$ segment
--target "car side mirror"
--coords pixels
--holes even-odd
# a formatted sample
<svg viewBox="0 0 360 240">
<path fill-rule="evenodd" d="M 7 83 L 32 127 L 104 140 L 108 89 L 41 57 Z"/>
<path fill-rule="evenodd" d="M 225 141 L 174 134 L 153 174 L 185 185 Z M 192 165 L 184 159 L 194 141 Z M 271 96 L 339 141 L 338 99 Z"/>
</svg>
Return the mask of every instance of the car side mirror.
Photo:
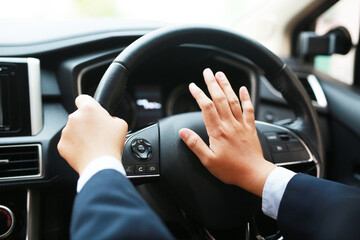
<svg viewBox="0 0 360 240">
<path fill-rule="evenodd" d="M 324 35 L 319 36 L 314 32 L 309 31 L 301 32 L 298 39 L 298 46 L 297 50 L 298 56 L 305 57 L 320 55 L 331 55 L 335 53 L 344 55 L 348 53 L 352 47 L 352 40 L 349 31 L 344 27 L 338 27 L 331 30 Z"/>
</svg>

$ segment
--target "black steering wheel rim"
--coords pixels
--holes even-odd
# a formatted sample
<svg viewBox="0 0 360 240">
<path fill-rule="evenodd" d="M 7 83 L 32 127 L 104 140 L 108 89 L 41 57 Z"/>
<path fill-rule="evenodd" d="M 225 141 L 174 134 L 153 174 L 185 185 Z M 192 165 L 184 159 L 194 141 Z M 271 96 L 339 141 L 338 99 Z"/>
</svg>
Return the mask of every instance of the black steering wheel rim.
<svg viewBox="0 0 360 240">
<path fill-rule="evenodd" d="M 124 92 L 129 76 L 148 58 L 163 50 L 185 44 L 197 44 L 214 46 L 243 56 L 247 58 L 260 68 L 271 84 L 282 93 L 283 97 L 294 111 L 296 117 L 295 121 L 286 127 L 293 131 L 305 141 L 322 168 L 321 162 L 323 158 L 323 145 L 317 115 L 313 108 L 310 100 L 304 88 L 293 72 L 289 69 L 283 61 L 262 45 L 239 34 L 219 28 L 204 26 L 177 26 L 162 28 L 145 35 L 134 42 L 130 45 L 122 52 L 118 56 L 109 67 L 102 78 L 95 94 L 95 99 L 106 109 L 111 113 L 115 108 L 120 98 Z"/>
</svg>

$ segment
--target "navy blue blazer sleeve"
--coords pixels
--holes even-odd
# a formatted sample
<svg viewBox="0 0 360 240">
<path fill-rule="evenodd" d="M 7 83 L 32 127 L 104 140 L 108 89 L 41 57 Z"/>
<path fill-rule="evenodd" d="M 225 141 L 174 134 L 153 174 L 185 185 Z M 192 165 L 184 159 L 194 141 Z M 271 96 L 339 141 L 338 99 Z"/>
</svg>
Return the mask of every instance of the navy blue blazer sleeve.
<svg viewBox="0 0 360 240">
<path fill-rule="evenodd" d="M 313 240 L 323 239 L 332 240 L 345 239 L 349 240 L 354 239 L 360 239 L 360 190 L 349 186 L 310 176 L 303 174 L 296 174 L 290 181 L 287 186 L 279 207 L 278 218 L 278 226 L 285 240 L 293 240 L 302 239 Z"/>
<path fill-rule="evenodd" d="M 109 169 L 100 171 L 91 178 L 76 197 L 73 208 L 71 227 L 70 231 L 71 239 L 77 240 L 92 239 L 100 240 L 105 239 L 173 239 L 173 237 L 155 213 L 150 208 L 133 186 L 122 174 L 114 170 Z"/>
</svg>

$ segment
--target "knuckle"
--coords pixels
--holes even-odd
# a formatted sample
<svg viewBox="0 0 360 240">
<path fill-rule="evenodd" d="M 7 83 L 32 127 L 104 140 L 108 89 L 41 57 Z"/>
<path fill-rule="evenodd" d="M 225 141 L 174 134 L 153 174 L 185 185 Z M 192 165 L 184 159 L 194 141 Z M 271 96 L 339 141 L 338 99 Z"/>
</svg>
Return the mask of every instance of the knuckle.
<svg viewBox="0 0 360 240">
<path fill-rule="evenodd" d="M 225 87 L 231 86 L 230 85 L 229 81 L 225 78 L 224 79 L 220 79 L 221 84 Z"/>
<path fill-rule="evenodd" d="M 244 110 L 246 110 L 246 112 L 252 115 L 254 114 L 254 108 L 251 106 L 247 105 L 247 107 L 246 105 Z"/>
<path fill-rule="evenodd" d="M 218 102 L 225 102 L 227 100 L 225 95 L 223 94 L 219 94 L 214 96 L 214 100 Z"/>
<path fill-rule="evenodd" d="M 188 146 L 189 144 L 189 148 L 194 149 L 196 149 L 198 144 L 198 139 L 194 137 L 193 137 L 191 138 L 190 138 L 189 142 Z"/>
<path fill-rule="evenodd" d="M 222 127 L 223 126 L 218 126 L 217 128 L 212 131 L 211 130 L 211 135 L 216 136 L 214 137 L 225 138 L 227 137 L 227 133 L 226 128 Z"/>
<path fill-rule="evenodd" d="M 208 156 L 209 157 L 206 157 L 203 159 L 202 160 L 203 165 L 207 167 L 207 168 L 211 168 L 213 166 L 215 158 L 214 160 L 213 158 Z"/>
<path fill-rule="evenodd" d="M 69 114 L 68 119 L 68 121 L 71 121 L 75 119 L 76 117 L 75 111 L 74 113 Z"/>
<path fill-rule="evenodd" d="M 86 112 L 90 112 L 94 109 L 94 105 L 89 102 L 87 102 L 83 104 L 81 108 L 82 110 Z"/>
<path fill-rule="evenodd" d="M 126 131 L 128 129 L 128 125 L 126 121 L 120 118 L 118 118 L 116 119 L 118 123 L 121 128 L 126 128 Z"/>
<path fill-rule="evenodd" d="M 215 107 L 213 102 L 210 101 L 206 103 L 203 105 L 203 110 L 208 111 L 212 111 Z"/>
<path fill-rule="evenodd" d="M 60 140 L 57 145 L 58 153 L 59 151 L 60 155 L 62 155 L 64 148 L 64 144 L 62 140 Z"/>
<path fill-rule="evenodd" d="M 79 117 L 79 113 L 78 110 L 74 112 L 70 114 L 69 114 L 68 118 L 68 122 L 67 125 L 71 125 L 72 123 L 77 121 Z"/>
<path fill-rule="evenodd" d="M 232 106 L 238 106 L 240 104 L 238 99 L 237 98 L 233 98 L 229 100 L 229 104 Z"/>
</svg>

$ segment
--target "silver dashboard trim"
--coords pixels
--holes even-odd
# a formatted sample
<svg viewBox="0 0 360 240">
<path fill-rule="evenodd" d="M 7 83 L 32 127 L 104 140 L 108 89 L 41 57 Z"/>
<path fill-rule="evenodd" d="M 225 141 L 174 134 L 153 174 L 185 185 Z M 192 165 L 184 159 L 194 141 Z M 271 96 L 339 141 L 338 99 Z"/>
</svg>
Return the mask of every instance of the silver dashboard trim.
<svg viewBox="0 0 360 240">
<path fill-rule="evenodd" d="M 0 62 L 4 62 L 17 63 L 27 63 L 28 61 L 28 59 L 26 58 L 19 58 L 13 57 L 15 58 L 9 57 L 0 57 Z"/>
<path fill-rule="evenodd" d="M 78 95 L 84 94 L 82 92 L 82 86 L 81 88 L 82 83 L 83 75 L 88 71 L 97 67 L 100 67 L 104 65 L 110 65 L 112 63 L 113 59 L 108 59 L 92 64 L 83 68 L 79 73 L 77 79 L 77 85 Z"/>
<path fill-rule="evenodd" d="M 26 240 L 34 240 L 39 239 L 39 211 L 38 213 L 39 207 L 39 196 L 33 191 L 29 189 L 27 191 L 27 201 L 26 212 L 27 210 L 26 219 Z"/>
<path fill-rule="evenodd" d="M 160 177 L 160 174 L 156 174 L 152 175 L 140 175 L 126 176 L 128 179 L 144 178 L 155 177 Z"/>
<path fill-rule="evenodd" d="M 328 104 L 327 105 L 327 100 L 325 96 L 324 92 L 318 80 L 315 75 L 311 74 L 307 76 L 307 80 L 313 91 L 316 99 L 318 101 L 314 102 L 313 100 L 313 104 L 318 105 L 318 107 L 326 108 Z"/>
<path fill-rule="evenodd" d="M 15 147 L 13 148 L 20 147 L 32 146 L 36 146 L 38 147 L 39 161 L 39 173 L 34 175 L 17 176 L 13 177 L 2 177 L 0 178 L 0 182 L 4 181 L 13 180 L 24 180 L 36 178 L 39 178 L 43 176 L 43 169 L 42 152 L 42 148 L 41 144 L 20 144 L 16 145 L 0 145 L 0 148 L 11 147 Z"/>
<path fill-rule="evenodd" d="M 39 133 L 41 130 L 43 126 L 42 110 L 41 87 L 40 63 L 39 59 L 31 58 L 27 58 L 28 69 L 29 91 L 30 114 L 31 122 L 31 132 L 33 136 Z"/>
<path fill-rule="evenodd" d="M 323 90 L 318 80 L 314 74 L 309 74 L 305 76 L 310 86 L 311 87 L 316 99 L 316 101 L 312 100 L 312 105 L 315 107 L 323 108 L 327 108 L 327 101 Z M 282 94 L 270 84 L 270 83 L 265 77 L 261 78 L 262 82 L 269 91 L 278 98 L 284 99 Z"/>
</svg>

